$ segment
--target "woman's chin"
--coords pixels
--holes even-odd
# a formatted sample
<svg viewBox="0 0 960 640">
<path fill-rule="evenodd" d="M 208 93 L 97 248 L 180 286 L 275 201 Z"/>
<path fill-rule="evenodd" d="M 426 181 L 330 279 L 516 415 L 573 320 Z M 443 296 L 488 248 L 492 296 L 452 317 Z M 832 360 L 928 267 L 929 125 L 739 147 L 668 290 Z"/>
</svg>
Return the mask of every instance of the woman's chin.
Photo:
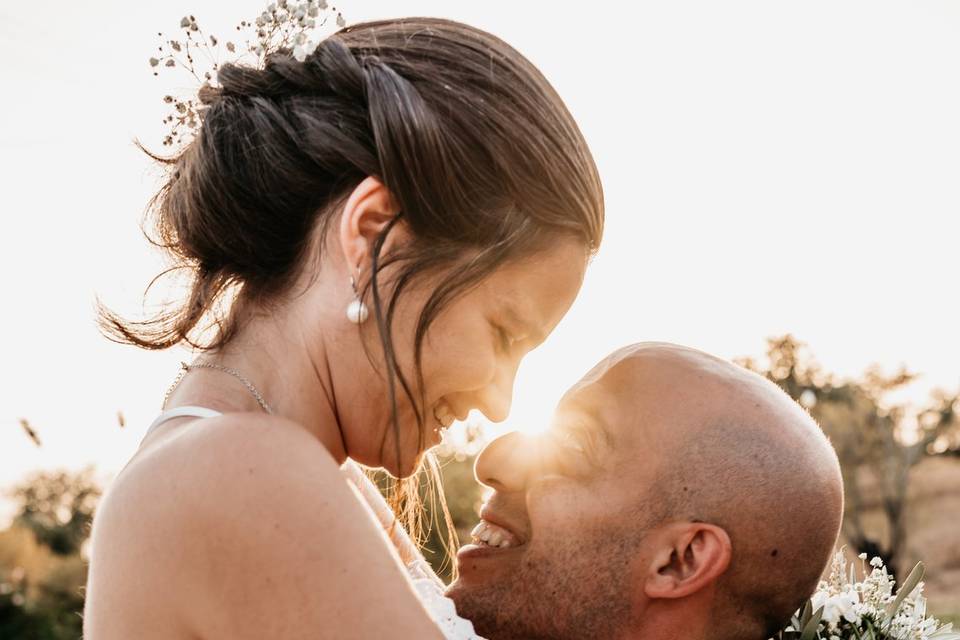
<svg viewBox="0 0 960 640">
<path fill-rule="evenodd" d="M 414 456 L 411 464 L 408 467 L 405 463 L 405 467 L 402 471 L 401 475 L 398 475 L 399 478 L 407 478 L 417 473 L 422 467 L 423 458 L 427 451 L 421 451 Z"/>
<path fill-rule="evenodd" d="M 395 453 L 392 449 L 383 464 L 384 469 L 394 477 L 402 479 L 412 476 L 421 468 L 423 459 L 426 454 L 440 443 L 440 437 L 439 432 L 432 432 L 425 442 L 419 444 L 409 443 L 409 447 L 400 454 L 400 461 L 398 465 Z"/>
<path fill-rule="evenodd" d="M 411 477 L 420 469 L 422 460 L 426 452 L 422 450 L 415 453 L 404 454 L 401 458 L 399 464 L 394 456 L 382 463 L 382 468 L 395 478 L 400 479 L 405 479 Z"/>
<path fill-rule="evenodd" d="M 374 452 L 368 452 L 367 456 L 359 452 L 348 451 L 348 456 L 359 464 L 371 468 L 381 468 L 391 476 L 398 479 L 404 479 L 414 475 L 420 469 L 424 455 L 430 449 L 412 449 L 401 453 L 399 460 L 394 452 L 388 446 L 386 451 L 379 455 Z"/>
</svg>

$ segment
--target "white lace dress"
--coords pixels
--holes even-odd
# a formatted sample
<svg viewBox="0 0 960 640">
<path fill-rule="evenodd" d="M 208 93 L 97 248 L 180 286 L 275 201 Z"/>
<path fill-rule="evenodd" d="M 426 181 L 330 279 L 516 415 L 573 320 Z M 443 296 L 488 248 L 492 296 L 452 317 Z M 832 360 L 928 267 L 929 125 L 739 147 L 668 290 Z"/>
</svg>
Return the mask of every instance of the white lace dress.
<svg viewBox="0 0 960 640">
<path fill-rule="evenodd" d="M 455 604 L 452 600 L 444 595 L 445 587 L 399 523 L 391 527 L 394 514 L 374 484 L 353 461 L 348 460 L 342 468 L 344 474 L 358 490 L 364 500 L 390 536 L 401 557 L 409 560 L 405 564 L 413 585 L 425 608 L 441 630 L 447 640 L 485 640 L 476 634 L 471 622 L 457 615 Z"/>
<path fill-rule="evenodd" d="M 458 616 L 454 602 L 444 595 L 444 585 L 436 576 L 430 566 L 425 559 L 421 558 L 407 565 L 415 589 L 428 612 L 437 624 L 447 640 L 485 640 L 475 633 L 473 625 L 470 621 Z"/>
</svg>

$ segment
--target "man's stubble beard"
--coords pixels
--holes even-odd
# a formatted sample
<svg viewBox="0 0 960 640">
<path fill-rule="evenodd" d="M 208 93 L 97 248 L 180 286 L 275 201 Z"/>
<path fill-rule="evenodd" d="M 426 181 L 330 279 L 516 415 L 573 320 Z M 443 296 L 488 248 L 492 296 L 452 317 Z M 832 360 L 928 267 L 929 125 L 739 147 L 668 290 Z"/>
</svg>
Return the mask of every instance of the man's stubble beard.
<svg viewBox="0 0 960 640">
<path fill-rule="evenodd" d="M 475 587 L 453 589 L 450 594 L 456 600 L 458 615 L 472 621 L 478 634 L 493 640 L 581 640 L 613 638 L 629 620 L 631 595 L 629 580 L 631 551 L 635 549 L 636 541 L 613 535 L 607 532 L 593 531 L 584 539 L 566 539 L 535 557 L 527 553 L 518 568 L 503 581 Z"/>
</svg>

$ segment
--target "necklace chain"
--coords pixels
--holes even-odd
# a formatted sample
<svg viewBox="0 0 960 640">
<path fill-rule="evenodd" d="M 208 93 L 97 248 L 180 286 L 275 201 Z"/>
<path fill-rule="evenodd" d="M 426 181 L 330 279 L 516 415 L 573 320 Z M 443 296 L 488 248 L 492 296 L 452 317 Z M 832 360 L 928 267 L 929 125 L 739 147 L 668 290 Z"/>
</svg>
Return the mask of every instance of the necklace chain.
<svg viewBox="0 0 960 640">
<path fill-rule="evenodd" d="M 273 414 L 273 411 L 253 384 L 237 370 L 213 363 L 201 362 L 196 362 L 191 365 L 181 361 L 181 369 L 178 375 L 166 393 L 164 397 L 162 408 L 166 407 L 167 400 L 174 390 L 180 383 L 185 375 L 193 368 L 200 367 L 212 369 L 224 372 L 238 379 L 250 392 L 264 411 L 268 414 Z"/>
</svg>

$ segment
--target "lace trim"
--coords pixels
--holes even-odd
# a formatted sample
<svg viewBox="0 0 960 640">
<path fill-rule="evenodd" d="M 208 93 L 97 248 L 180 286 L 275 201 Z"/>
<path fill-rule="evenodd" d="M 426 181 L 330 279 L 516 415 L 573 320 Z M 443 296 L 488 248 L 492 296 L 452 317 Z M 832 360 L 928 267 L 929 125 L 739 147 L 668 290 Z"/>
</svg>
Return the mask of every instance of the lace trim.
<svg viewBox="0 0 960 640">
<path fill-rule="evenodd" d="M 420 558 L 406 566 L 415 589 L 428 612 L 437 624 L 447 640 L 485 640 L 477 635 L 471 622 L 459 616 L 456 611 L 455 602 L 444 595 L 444 585 L 436 576 L 424 559 Z"/>
</svg>

